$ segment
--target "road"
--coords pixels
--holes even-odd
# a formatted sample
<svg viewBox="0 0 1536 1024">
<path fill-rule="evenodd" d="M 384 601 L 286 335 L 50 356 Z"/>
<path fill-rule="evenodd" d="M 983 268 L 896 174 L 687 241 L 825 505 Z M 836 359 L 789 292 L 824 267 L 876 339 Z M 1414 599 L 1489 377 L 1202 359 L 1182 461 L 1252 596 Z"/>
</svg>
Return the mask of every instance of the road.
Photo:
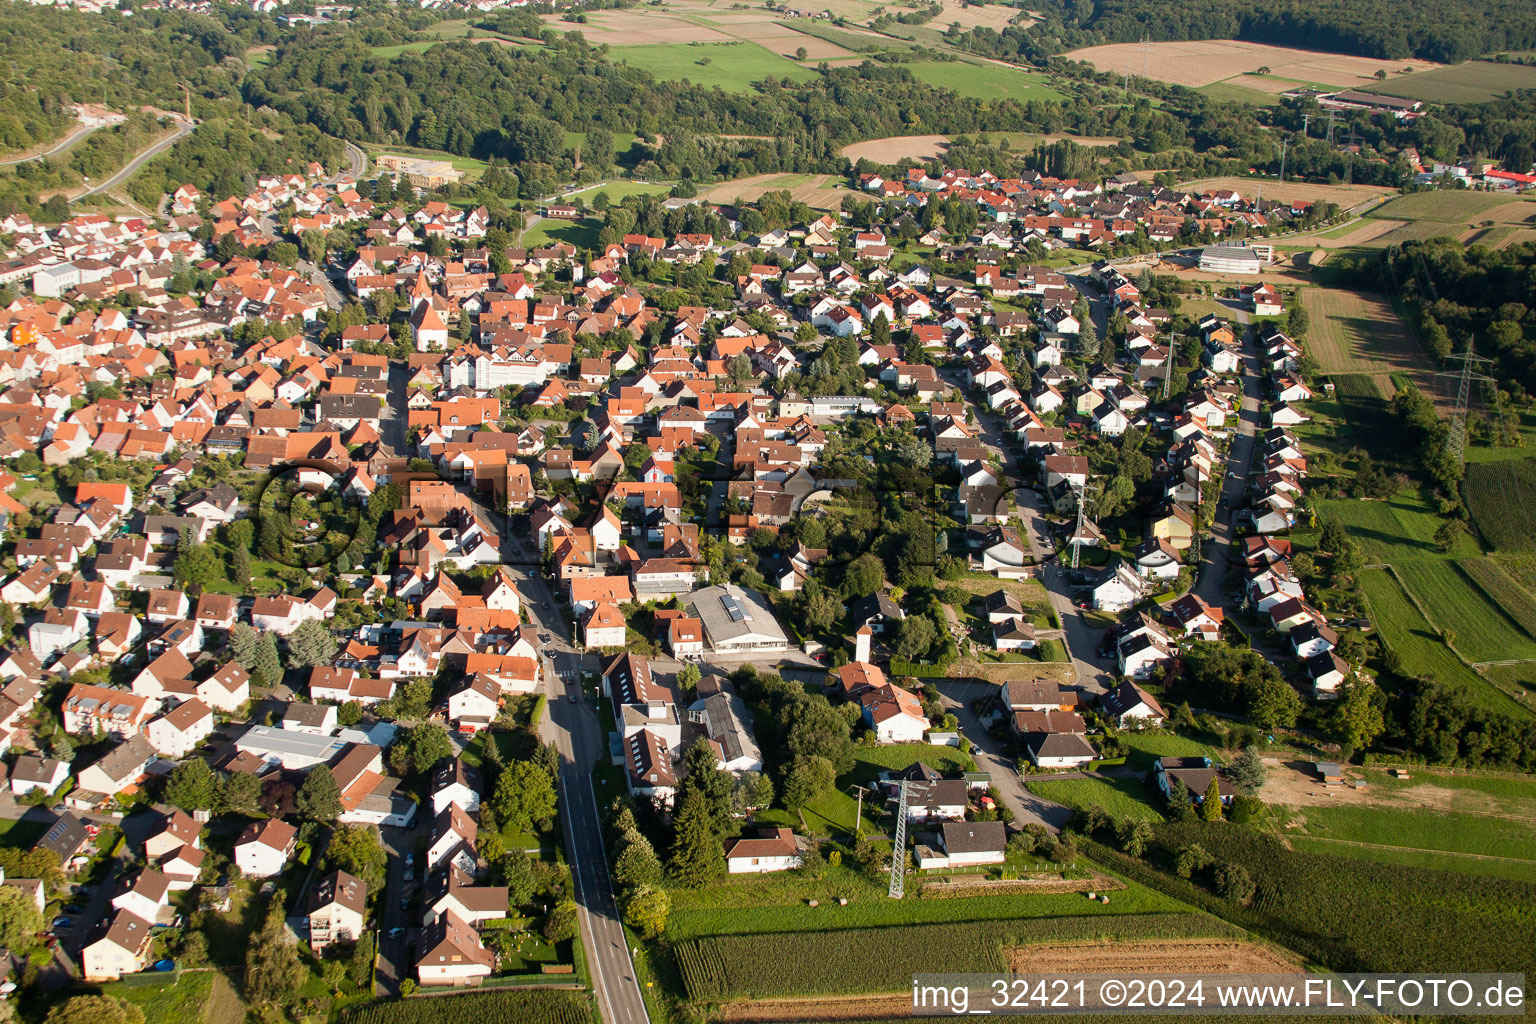
<svg viewBox="0 0 1536 1024">
<path fill-rule="evenodd" d="M 66 137 L 50 149 L 42 153 L 30 156 L 4 160 L 0 160 L 0 166 L 12 166 L 20 164 L 49 158 L 66 152 L 92 132 L 96 130 L 101 125 L 87 125 L 81 127 Z"/>
<path fill-rule="evenodd" d="M 1205 541 L 1195 593 L 1209 604 L 1220 605 L 1225 599 L 1226 581 L 1236 537 L 1234 518 L 1246 488 L 1255 450 L 1259 416 L 1260 379 L 1258 372 L 1260 357 L 1255 333 L 1251 327 L 1245 331 L 1242 346 L 1242 373 L 1243 395 L 1237 432 L 1229 451 L 1221 491 L 1220 505 L 1209 539 Z"/>
<path fill-rule="evenodd" d="M 410 952 L 420 936 L 420 918 L 412 919 L 409 911 L 401 906 L 400 898 L 406 891 L 405 857 L 414 852 L 417 837 L 431 820 L 430 807 L 423 807 L 418 812 L 412 828 L 383 827 L 379 829 L 388 860 L 387 880 L 384 898 L 381 902 L 379 932 L 376 937 L 378 954 L 375 977 L 377 993 L 384 996 L 397 996 L 400 979 L 413 976 L 413 959 Z M 390 938 L 395 928 L 404 930 L 398 937 Z"/>
<path fill-rule="evenodd" d="M 539 727 L 540 740 L 556 745 L 561 757 L 559 796 L 566 849 L 571 868 L 579 924 L 603 1021 L 607 1024 L 646 1024 L 648 1016 L 617 909 L 603 841 L 600 804 L 595 788 L 593 767 L 608 756 L 606 730 L 598 721 L 594 705 L 584 699 L 571 702 L 566 694 L 580 692 L 584 657 L 569 644 L 570 628 L 546 581 L 537 572 L 538 551 L 531 541 L 504 528 L 503 560 L 521 577 L 518 586 L 525 600 L 524 614 L 540 632 L 545 657 L 543 688 L 549 699 L 548 711 Z"/>
<path fill-rule="evenodd" d="M 361 180 L 366 173 L 369 165 L 368 157 L 365 151 L 351 142 L 344 142 L 345 148 L 349 163 L 348 175 L 355 181 Z"/>
<path fill-rule="evenodd" d="M 1018 826 L 1037 822 L 1053 832 L 1059 832 L 1071 819 L 1073 813 L 1070 808 L 1044 799 L 1028 791 L 1017 769 L 1015 760 L 1005 752 L 1004 745 L 992 736 L 970 708 L 972 699 L 996 693 L 996 687 L 990 683 L 950 680 L 937 681 L 946 709 L 954 714 L 962 731 L 972 744 L 971 752 L 978 769 L 989 773 L 992 782 L 1014 814 Z"/>
<path fill-rule="evenodd" d="M 1001 452 L 1008 486 L 1012 487 L 1017 512 L 1023 521 L 1023 533 L 1036 564 L 1041 566 L 1039 580 L 1045 586 L 1050 603 L 1062 625 L 1067 652 L 1073 663 L 1076 685 L 1090 693 L 1105 693 L 1112 685 L 1112 676 L 1098 661 L 1099 631 L 1088 625 L 1072 599 L 1072 592 L 1067 580 L 1050 561 L 1055 551 L 1050 524 L 1044 517 L 1043 499 L 1030 488 L 1023 485 L 1024 471 L 1017 454 L 1017 443 L 1005 433 L 1003 421 L 980 403 L 970 402 L 976 418 L 975 429 L 981 440 Z M 963 370 L 951 367 L 940 370 L 943 377 L 963 392 Z"/>
<path fill-rule="evenodd" d="M 196 126 L 179 121 L 176 133 L 152 145 L 138 154 L 122 169 L 106 181 L 75 197 L 72 202 L 113 189 L 126 182 L 146 163 L 192 133 Z"/>
</svg>

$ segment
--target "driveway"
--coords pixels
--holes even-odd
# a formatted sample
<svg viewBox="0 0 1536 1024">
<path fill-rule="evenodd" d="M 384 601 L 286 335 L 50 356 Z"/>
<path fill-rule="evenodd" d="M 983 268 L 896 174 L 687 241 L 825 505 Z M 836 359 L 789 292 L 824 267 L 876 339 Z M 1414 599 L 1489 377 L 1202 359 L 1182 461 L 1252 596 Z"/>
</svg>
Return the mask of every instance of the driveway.
<svg viewBox="0 0 1536 1024">
<path fill-rule="evenodd" d="M 944 704 L 956 717 L 962 731 L 973 745 L 972 754 L 979 770 L 988 772 L 1005 803 L 1014 813 L 1018 826 L 1037 822 L 1053 832 L 1059 832 L 1071 820 L 1072 810 L 1028 792 L 1016 768 L 1014 759 L 1005 754 L 1002 743 L 992 737 L 970 707 L 972 699 L 997 691 L 996 685 L 969 681 L 942 680 L 937 682 Z"/>
</svg>

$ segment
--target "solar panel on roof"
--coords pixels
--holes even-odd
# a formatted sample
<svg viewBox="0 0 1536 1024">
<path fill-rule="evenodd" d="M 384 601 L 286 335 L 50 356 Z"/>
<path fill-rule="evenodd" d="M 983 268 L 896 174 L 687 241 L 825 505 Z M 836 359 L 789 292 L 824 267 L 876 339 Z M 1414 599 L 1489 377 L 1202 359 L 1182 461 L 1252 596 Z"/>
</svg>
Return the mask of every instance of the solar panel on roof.
<svg viewBox="0 0 1536 1024">
<path fill-rule="evenodd" d="M 720 600 L 728 616 L 732 622 L 738 622 L 743 620 L 744 615 L 736 600 L 731 594 L 721 595 Z"/>
</svg>

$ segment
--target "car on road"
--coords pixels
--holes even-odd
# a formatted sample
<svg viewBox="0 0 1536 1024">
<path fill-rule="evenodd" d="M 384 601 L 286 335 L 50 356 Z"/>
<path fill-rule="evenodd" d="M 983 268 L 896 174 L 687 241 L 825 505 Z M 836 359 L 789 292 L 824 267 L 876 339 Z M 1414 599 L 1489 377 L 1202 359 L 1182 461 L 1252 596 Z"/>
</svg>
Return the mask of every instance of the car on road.
<svg viewBox="0 0 1536 1024">
<path fill-rule="evenodd" d="M 77 915 L 85 913 L 83 906 L 76 904 L 68 904 L 63 909 L 63 913 L 67 915 Z"/>
<path fill-rule="evenodd" d="M 390 940 L 398 939 L 404 935 L 404 928 L 398 926 L 389 929 L 386 935 Z"/>
<path fill-rule="evenodd" d="M 59 917 L 53 920 L 51 927 L 56 930 L 70 929 L 73 923 L 71 918 L 67 917 Z"/>
<path fill-rule="evenodd" d="M 410 906 L 411 901 L 409 896 L 403 896 L 400 901 L 400 909 L 403 911 L 408 911 Z"/>
</svg>

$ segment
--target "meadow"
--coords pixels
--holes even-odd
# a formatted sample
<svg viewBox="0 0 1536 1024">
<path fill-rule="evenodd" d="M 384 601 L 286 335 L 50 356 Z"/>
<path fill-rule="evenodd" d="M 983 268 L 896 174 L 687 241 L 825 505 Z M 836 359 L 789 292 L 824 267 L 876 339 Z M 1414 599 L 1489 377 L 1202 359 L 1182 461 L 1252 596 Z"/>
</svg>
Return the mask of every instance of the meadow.
<svg viewBox="0 0 1536 1024">
<path fill-rule="evenodd" d="M 591 249 L 596 247 L 601 225 L 599 221 L 592 219 L 570 221 L 561 219 L 541 218 L 523 233 L 521 244 L 527 248 L 547 245 L 554 241 L 564 241 L 581 248 Z"/>
<path fill-rule="evenodd" d="M 1536 825 L 1530 820 L 1415 808 L 1373 806 L 1311 805 L 1292 811 L 1301 828 L 1286 833 L 1414 851 L 1425 851 L 1469 855 L 1468 860 L 1478 857 L 1502 858 L 1519 862 L 1509 866 L 1513 877 L 1528 878 L 1536 874 Z"/>
<path fill-rule="evenodd" d="M 1423 617 L 1396 578 L 1387 569 L 1367 568 L 1358 573 L 1359 587 L 1368 600 L 1372 619 L 1383 642 L 1400 656 L 1406 669 L 1414 674 L 1425 676 L 1450 689 L 1458 690 L 1473 703 L 1489 709 L 1522 717 L 1531 714 L 1531 710 L 1467 666 L 1442 641 L 1437 630 Z"/>
<path fill-rule="evenodd" d="M 754 43 L 732 41 L 703 43 L 672 43 L 625 46 L 611 51 L 611 58 L 648 71 L 658 79 L 679 81 L 684 80 L 706 87 L 717 87 L 729 92 L 748 92 L 755 82 L 770 78 L 785 78 L 797 81 L 813 79 L 817 73 Z"/>
<path fill-rule="evenodd" d="M 1139 778 L 1109 778 L 1027 781 L 1026 786 L 1029 791 L 1043 798 L 1078 811 L 1085 811 L 1091 807 L 1098 806 L 1115 819 L 1136 818 L 1151 821 L 1161 821 L 1163 817 L 1150 803 L 1152 794 Z"/>
<path fill-rule="evenodd" d="M 1454 648 L 1472 663 L 1522 659 L 1536 660 L 1536 642 L 1453 562 L 1442 560 L 1419 560 L 1396 564 L 1395 569 L 1405 585 L 1424 607 L 1436 628 L 1454 634 Z"/>
<path fill-rule="evenodd" d="M 1298 290 L 1303 307 L 1310 314 L 1311 328 L 1307 338 L 1309 352 L 1325 373 L 1372 374 L 1383 397 L 1395 393 L 1389 377 L 1394 373 L 1407 373 L 1420 388 L 1432 388 L 1434 368 L 1425 350 L 1385 296 L 1326 287 L 1306 287 Z"/>
<path fill-rule="evenodd" d="M 1435 532 L 1443 521 L 1417 492 L 1402 492 L 1385 501 L 1368 501 L 1337 499 L 1319 499 L 1316 504 L 1320 523 L 1330 517 L 1338 519 L 1352 537 L 1361 545 L 1366 562 L 1399 564 L 1428 557 L 1443 557 L 1433 543 Z M 1476 541 L 1469 534 L 1462 534 L 1447 557 L 1472 559 L 1480 554 Z"/>
<path fill-rule="evenodd" d="M 1058 101 L 1063 98 L 1044 75 L 1012 69 L 992 64 L 977 64 L 964 61 L 927 60 L 904 65 L 919 80 L 936 87 L 949 89 L 964 97 L 983 100 L 1013 99 L 1021 103 L 1033 100 Z"/>
</svg>

